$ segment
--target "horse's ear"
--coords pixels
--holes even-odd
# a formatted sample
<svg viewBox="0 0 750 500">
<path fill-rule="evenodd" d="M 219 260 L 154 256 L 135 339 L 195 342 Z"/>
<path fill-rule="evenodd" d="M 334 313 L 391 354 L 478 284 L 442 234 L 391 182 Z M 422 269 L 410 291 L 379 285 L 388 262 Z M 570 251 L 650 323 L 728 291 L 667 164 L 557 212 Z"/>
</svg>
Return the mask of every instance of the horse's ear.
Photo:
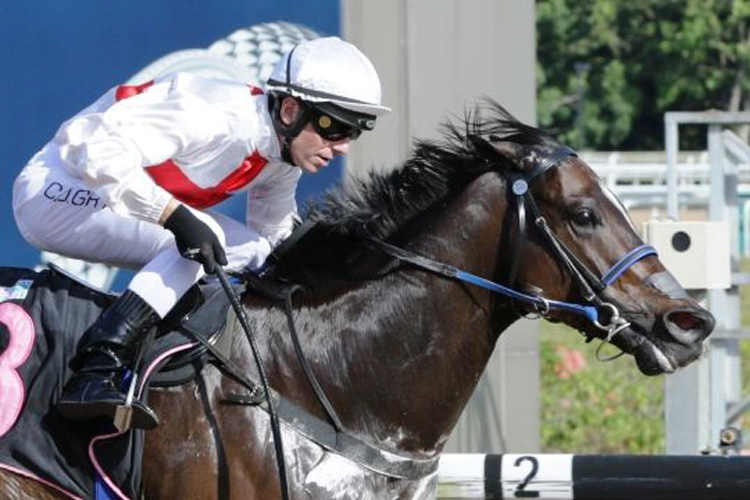
<svg viewBox="0 0 750 500">
<path fill-rule="evenodd" d="M 490 159 L 494 158 L 500 160 L 504 158 L 498 154 L 498 152 L 493 144 L 479 135 L 470 134 L 467 135 L 467 139 L 478 152 L 483 156 Z"/>
<path fill-rule="evenodd" d="M 487 158 L 494 159 L 504 163 L 509 163 L 517 168 L 522 166 L 525 153 L 522 145 L 508 141 L 504 141 L 496 136 L 490 135 L 489 140 L 477 135 L 468 135 L 467 138 L 478 152 Z"/>
<path fill-rule="evenodd" d="M 521 166 L 524 155 L 524 149 L 522 145 L 512 142 L 506 141 L 502 141 L 496 138 L 491 144 L 497 154 L 516 165 Z M 494 137 L 490 137 L 491 141 Z"/>
</svg>

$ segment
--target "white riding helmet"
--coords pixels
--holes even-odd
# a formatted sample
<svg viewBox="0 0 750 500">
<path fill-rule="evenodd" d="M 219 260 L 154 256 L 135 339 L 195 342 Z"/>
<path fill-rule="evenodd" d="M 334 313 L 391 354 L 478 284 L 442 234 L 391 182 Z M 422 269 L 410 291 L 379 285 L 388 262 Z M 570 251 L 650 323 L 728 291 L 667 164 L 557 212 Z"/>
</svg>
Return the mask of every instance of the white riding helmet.
<svg viewBox="0 0 750 500">
<path fill-rule="evenodd" d="M 373 126 L 375 117 L 390 112 L 389 108 L 381 105 L 381 86 L 376 70 L 368 58 L 353 45 L 336 37 L 326 37 L 303 42 L 291 49 L 277 64 L 267 82 L 268 90 L 286 93 L 309 103 L 331 103 L 339 107 L 357 114 L 369 115 Z M 373 127 L 362 127 L 368 129 Z"/>
</svg>

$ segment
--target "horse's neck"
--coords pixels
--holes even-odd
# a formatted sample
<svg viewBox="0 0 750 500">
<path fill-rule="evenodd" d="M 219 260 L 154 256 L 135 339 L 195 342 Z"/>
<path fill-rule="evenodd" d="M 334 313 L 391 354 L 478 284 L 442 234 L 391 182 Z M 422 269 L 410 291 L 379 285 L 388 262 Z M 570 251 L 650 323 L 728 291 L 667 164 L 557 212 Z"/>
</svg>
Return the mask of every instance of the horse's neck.
<svg viewBox="0 0 750 500">
<path fill-rule="evenodd" d="M 325 381 L 347 427 L 385 442 L 394 448 L 431 453 L 440 448 L 450 433 L 486 365 L 499 332 L 490 332 L 491 320 L 496 322 L 493 328 L 505 328 L 511 321 L 493 315 L 491 293 L 405 265 L 403 270 L 344 295 L 321 308 L 318 312 L 331 319 L 329 324 L 336 332 L 327 332 L 326 339 L 337 339 L 326 348 L 326 370 L 331 376 Z M 485 175 L 472 183 L 439 214 L 433 213 L 424 223 L 425 230 L 413 238 L 409 246 L 420 253 L 485 277 L 491 277 L 495 274 L 505 209 L 502 183 L 495 175 Z"/>
</svg>

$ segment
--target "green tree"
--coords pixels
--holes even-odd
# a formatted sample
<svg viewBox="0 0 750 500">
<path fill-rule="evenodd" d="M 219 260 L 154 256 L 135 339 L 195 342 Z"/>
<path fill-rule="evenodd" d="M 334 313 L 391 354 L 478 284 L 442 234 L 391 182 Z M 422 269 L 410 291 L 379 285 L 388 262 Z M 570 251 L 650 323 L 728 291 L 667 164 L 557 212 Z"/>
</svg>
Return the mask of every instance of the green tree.
<svg viewBox="0 0 750 500">
<path fill-rule="evenodd" d="M 595 149 L 661 149 L 663 145 L 663 113 L 667 111 L 717 109 L 734 111 L 750 109 L 750 0 L 536 0 L 537 29 L 539 124 L 576 147 Z M 702 132 L 687 130 L 682 147 L 702 147 Z"/>
</svg>

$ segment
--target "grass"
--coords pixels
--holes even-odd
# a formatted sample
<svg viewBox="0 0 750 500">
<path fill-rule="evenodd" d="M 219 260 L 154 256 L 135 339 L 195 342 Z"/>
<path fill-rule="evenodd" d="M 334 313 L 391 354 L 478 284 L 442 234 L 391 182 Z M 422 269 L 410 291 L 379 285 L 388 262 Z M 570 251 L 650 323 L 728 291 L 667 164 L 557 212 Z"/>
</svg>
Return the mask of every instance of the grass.
<svg viewBox="0 0 750 500">
<path fill-rule="evenodd" d="M 542 451 L 549 453 L 662 453 L 664 449 L 664 406 L 663 383 L 661 377 L 645 377 L 637 369 L 631 356 L 624 356 L 609 362 L 599 362 L 595 355 L 597 341 L 584 345 L 581 335 L 565 326 L 544 323 L 541 334 L 542 398 L 541 405 Z"/>
<path fill-rule="evenodd" d="M 550 453 L 605 453 L 660 454 L 665 452 L 664 405 L 663 377 L 646 377 L 639 372 L 631 356 L 624 356 L 609 362 L 597 361 L 595 353 L 599 340 L 586 345 L 580 334 L 563 325 L 555 325 L 544 322 L 541 333 L 541 407 L 542 451 Z M 742 364 L 742 380 L 743 394 L 750 392 L 750 341 L 740 341 Z M 743 286 L 740 290 L 742 302 L 742 325 L 750 326 L 750 286 Z M 750 419 L 746 417 L 741 424 L 744 436 L 750 436 Z M 744 261 L 742 270 L 750 270 L 750 261 Z M 606 350 L 604 357 L 614 351 Z"/>
</svg>

